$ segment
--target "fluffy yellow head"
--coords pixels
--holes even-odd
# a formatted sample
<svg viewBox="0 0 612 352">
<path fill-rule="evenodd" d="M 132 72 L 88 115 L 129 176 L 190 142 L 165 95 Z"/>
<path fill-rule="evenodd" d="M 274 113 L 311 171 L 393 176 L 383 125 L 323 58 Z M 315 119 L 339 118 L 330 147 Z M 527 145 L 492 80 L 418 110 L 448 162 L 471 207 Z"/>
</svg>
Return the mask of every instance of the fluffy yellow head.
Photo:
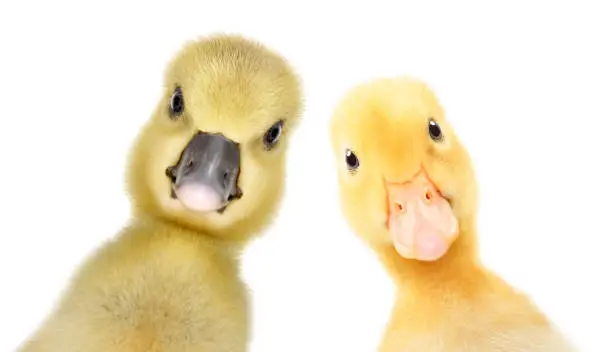
<svg viewBox="0 0 612 352">
<path fill-rule="evenodd" d="M 375 247 L 392 245 L 389 223 L 394 202 L 390 202 L 389 189 L 395 185 L 402 185 L 414 180 L 418 174 L 425 175 L 437 189 L 450 206 L 460 225 L 476 212 L 476 185 L 469 155 L 461 145 L 447 121 L 443 110 L 433 92 L 422 82 L 407 77 L 379 79 L 359 85 L 348 92 L 338 105 L 330 123 L 330 134 L 336 161 L 342 210 L 351 228 L 364 239 Z"/>
<path fill-rule="evenodd" d="M 285 173 L 285 156 L 290 135 L 297 125 L 302 109 L 300 81 L 283 57 L 258 43 L 238 36 L 217 35 L 188 43 L 176 56 L 167 69 L 163 94 L 152 117 L 138 137 L 131 155 L 128 173 L 128 184 L 135 210 L 213 235 L 229 239 L 244 239 L 268 224 L 282 199 Z M 220 134 L 239 147 L 240 161 L 236 184 L 241 191 L 241 197 L 231 201 L 222 212 L 197 212 L 186 207 L 172 195 L 173 182 L 167 173 L 168 168 L 177 164 L 188 144 L 199 133 Z"/>
</svg>

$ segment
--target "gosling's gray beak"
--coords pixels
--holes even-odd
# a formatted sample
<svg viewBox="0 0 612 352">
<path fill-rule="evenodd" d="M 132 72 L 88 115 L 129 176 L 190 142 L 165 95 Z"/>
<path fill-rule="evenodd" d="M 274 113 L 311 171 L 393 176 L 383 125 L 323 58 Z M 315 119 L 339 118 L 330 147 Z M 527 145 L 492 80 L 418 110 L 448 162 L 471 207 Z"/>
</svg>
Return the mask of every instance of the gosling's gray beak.
<svg viewBox="0 0 612 352">
<path fill-rule="evenodd" d="M 243 194 L 237 184 L 240 171 L 240 145 L 219 133 L 207 133 L 201 131 L 194 135 L 180 155 L 179 161 L 174 165 L 167 168 L 166 174 L 172 181 L 172 196 L 179 199 L 186 207 L 196 211 L 205 212 L 212 211 L 223 212 L 231 200 L 240 198 Z"/>
</svg>

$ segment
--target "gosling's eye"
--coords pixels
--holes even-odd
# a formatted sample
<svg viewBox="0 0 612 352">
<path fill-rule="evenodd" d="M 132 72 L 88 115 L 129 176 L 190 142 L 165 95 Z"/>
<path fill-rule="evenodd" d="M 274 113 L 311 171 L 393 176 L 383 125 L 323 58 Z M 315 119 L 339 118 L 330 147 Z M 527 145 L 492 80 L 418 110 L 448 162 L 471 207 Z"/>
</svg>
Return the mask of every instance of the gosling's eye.
<svg viewBox="0 0 612 352">
<path fill-rule="evenodd" d="M 443 136 L 442 131 L 439 125 L 434 120 L 430 118 L 428 124 L 429 134 L 432 140 L 436 141 L 440 141 L 441 140 Z"/>
<path fill-rule="evenodd" d="M 347 166 L 349 170 L 353 171 L 357 169 L 359 166 L 359 161 L 356 155 L 350 150 L 346 150 L 345 155 L 345 161 Z"/>
<path fill-rule="evenodd" d="M 170 100 L 170 114 L 172 118 L 175 118 L 181 115 L 184 109 L 184 103 L 182 91 L 180 87 L 177 87 L 174 92 Z"/>
<path fill-rule="evenodd" d="M 266 149 L 269 150 L 273 148 L 278 142 L 281 136 L 283 128 L 284 122 L 285 121 L 281 120 L 276 123 L 268 129 L 263 138 L 263 142 Z"/>
</svg>

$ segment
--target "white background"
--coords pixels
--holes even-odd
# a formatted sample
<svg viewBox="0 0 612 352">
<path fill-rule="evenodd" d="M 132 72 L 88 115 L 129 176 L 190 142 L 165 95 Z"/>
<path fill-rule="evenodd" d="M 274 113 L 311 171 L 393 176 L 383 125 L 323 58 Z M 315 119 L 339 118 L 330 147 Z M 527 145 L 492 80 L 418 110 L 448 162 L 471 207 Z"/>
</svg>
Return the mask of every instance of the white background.
<svg viewBox="0 0 612 352">
<path fill-rule="evenodd" d="M 285 205 L 273 229 L 249 248 L 244 261 L 244 275 L 254 293 L 254 335 L 251 351 L 375 351 L 393 300 L 393 286 L 371 252 L 348 231 L 338 207 L 335 178 L 327 136 L 327 121 L 337 100 L 351 85 L 379 76 L 407 74 L 426 80 L 441 98 L 450 119 L 475 160 L 481 192 L 480 230 L 482 255 L 489 266 L 532 297 L 583 351 L 610 351 L 612 251 L 611 163 L 612 93 L 612 13 L 603 2 L 505 2 L 401 4 L 377 1 L 367 5 L 298 3 L 167 2 L 162 4 L 127 2 L 71 3 L 55 1 L 3 1 L 0 7 L 0 253 L 0 351 L 11 351 L 29 335 L 49 310 L 77 264 L 100 243 L 114 234 L 128 218 L 129 206 L 123 192 L 124 155 L 138 129 L 150 115 L 161 91 L 162 72 L 167 62 L 185 40 L 218 31 L 246 34 L 275 48 L 290 59 L 303 77 L 307 104 L 303 122 L 291 148 Z"/>
</svg>

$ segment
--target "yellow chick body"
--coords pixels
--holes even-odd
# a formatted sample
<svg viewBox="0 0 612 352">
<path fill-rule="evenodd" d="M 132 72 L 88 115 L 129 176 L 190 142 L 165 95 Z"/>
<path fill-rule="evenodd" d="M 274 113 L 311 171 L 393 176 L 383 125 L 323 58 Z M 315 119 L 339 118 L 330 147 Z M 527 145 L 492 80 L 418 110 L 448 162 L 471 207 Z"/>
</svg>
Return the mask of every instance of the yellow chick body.
<svg viewBox="0 0 612 352">
<path fill-rule="evenodd" d="M 351 89 L 337 105 L 329 126 L 331 142 L 336 161 L 340 201 L 343 214 L 352 230 L 375 251 L 396 285 L 396 303 L 379 347 L 380 352 L 419 351 L 435 352 L 450 351 L 542 351 L 561 352 L 575 349 L 525 294 L 516 290 L 480 262 L 477 249 L 477 186 L 470 157 L 453 131 L 436 96 L 425 83 L 410 77 L 387 77 L 366 82 Z"/>
<path fill-rule="evenodd" d="M 239 256 L 246 243 L 270 224 L 283 198 L 286 152 L 291 133 L 298 124 L 302 107 L 300 81 L 284 58 L 257 42 L 235 35 L 214 35 L 187 43 L 167 68 L 163 97 L 149 120 L 140 133 L 130 154 L 126 178 L 133 209 L 132 219 L 114 238 L 96 251 L 79 269 L 55 309 L 34 334 L 18 350 L 25 352 L 48 351 L 221 351 L 246 352 L 250 336 L 248 293 L 240 277 Z"/>
</svg>

